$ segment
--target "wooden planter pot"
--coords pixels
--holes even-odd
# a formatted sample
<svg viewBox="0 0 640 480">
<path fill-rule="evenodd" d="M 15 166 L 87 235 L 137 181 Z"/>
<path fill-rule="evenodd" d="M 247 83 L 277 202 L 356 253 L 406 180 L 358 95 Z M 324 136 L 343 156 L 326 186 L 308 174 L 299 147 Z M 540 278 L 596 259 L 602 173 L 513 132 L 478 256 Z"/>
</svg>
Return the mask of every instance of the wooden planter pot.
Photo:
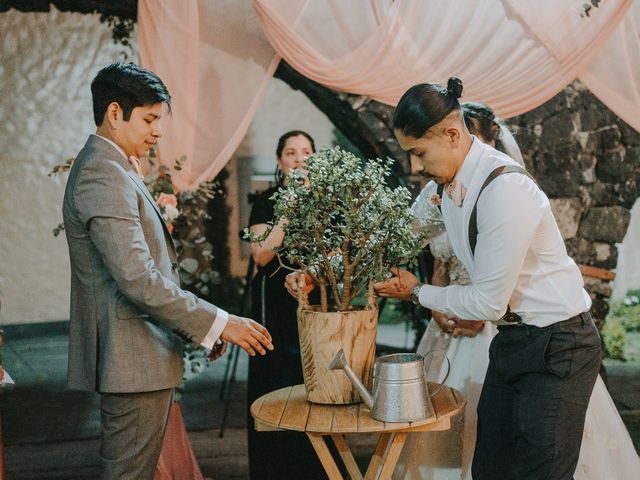
<svg viewBox="0 0 640 480">
<path fill-rule="evenodd" d="M 342 370 L 329 370 L 328 366 L 338 351 L 343 348 L 348 363 L 365 385 L 370 390 L 376 343 L 378 315 L 377 305 L 373 304 L 365 309 L 342 312 L 321 312 L 318 308 L 305 306 L 299 308 L 297 318 L 305 388 L 308 400 L 315 403 L 328 404 L 346 404 L 357 403 L 361 401 L 359 394 Z"/>
</svg>

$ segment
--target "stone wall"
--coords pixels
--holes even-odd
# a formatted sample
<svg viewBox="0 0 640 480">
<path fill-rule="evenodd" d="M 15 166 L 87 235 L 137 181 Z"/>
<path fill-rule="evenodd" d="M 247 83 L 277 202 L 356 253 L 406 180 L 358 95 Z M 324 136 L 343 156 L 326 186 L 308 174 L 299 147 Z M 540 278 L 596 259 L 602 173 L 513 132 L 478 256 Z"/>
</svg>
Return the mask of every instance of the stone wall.
<svg viewBox="0 0 640 480">
<path fill-rule="evenodd" d="M 618 118 L 579 82 L 574 82 L 545 104 L 508 122 L 513 128 L 527 165 L 549 197 L 569 252 L 578 264 L 591 266 L 606 270 L 615 269 L 618 261 L 617 243 L 622 242 L 630 222 L 630 210 L 640 193 L 640 135 Z M 611 295 L 611 283 L 605 279 L 585 276 L 586 285 L 594 301 L 594 313 L 597 319 L 603 319 L 607 311 L 606 299 Z"/>
</svg>

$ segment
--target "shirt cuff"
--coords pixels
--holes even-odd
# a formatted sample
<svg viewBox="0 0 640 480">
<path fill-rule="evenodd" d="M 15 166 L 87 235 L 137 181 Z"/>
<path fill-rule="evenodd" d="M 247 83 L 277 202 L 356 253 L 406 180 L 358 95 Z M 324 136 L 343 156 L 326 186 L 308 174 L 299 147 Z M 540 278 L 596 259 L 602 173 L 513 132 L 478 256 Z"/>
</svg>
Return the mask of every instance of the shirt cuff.
<svg viewBox="0 0 640 480">
<path fill-rule="evenodd" d="M 418 294 L 418 298 L 420 305 L 427 308 L 436 310 L 440 311 L 443 309 L 436 304 L 436 298 L 439 291 L 442 287 L 425 284 L 420 289 Z"/>
<path fill-rule="evenodd" d="M 208 350 L 212 350 L 215 344 L 219 342 L 219 338 L 227 324 L 229 319 L 229 314 L 224 310 L 217 307 L 216 318 L 208 333 L 204 338 L 200 345 Z"/>
</svg>

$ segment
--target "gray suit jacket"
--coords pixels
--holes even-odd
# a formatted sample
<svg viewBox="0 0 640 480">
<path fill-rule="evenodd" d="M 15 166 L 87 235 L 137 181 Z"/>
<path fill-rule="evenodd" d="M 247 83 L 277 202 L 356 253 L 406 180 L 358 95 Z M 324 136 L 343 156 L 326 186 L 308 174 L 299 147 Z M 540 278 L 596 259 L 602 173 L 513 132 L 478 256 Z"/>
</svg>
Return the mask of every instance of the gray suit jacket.
<svg viewBox="0 0 640 480">
<path fill-rule="evenodd" d="M 155 201 L 126 159 L 111 144 L 92 134 L 72 165 L 64 197 L 63 214 L 71 264 L 71 296 L 68 383 L 70 388 L 103 392 L 143 392 L 175 387 L 181 383 L 183 368 L 181 340 L 200 345 L 216 318 L 217 308 L 180 288 L 175 248 Z"/>
</svg>

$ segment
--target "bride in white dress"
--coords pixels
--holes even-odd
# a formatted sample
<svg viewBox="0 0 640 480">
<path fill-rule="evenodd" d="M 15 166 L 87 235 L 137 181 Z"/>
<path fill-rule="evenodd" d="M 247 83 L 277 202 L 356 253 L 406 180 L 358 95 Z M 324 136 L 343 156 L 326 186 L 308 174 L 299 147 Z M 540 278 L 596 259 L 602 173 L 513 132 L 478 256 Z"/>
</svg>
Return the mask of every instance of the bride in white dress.
<svg viewBox="0 0 640 480">
<path fill-rule="evenodd" d="M 410 433 L 393 476 L 397 480 L 471 480 L 471 465 L 475 445 L 477 418 L 476 409 L 488 364 L 488 349 L 497 328 L 489 321 L 477 331 L 464 329 L 451 333 L 451 328 L 441 314 L 434 312 L 435 320 L 430 322 L 416 350 L 422 354 L 435 350 L 446 352 L 452 368 L 445 384 L 462 392 L 467 400 L 465 412 L 452 420 L 451 430 L 441 432 Z M 580 455 L 574 480 L 640 480 L 640 460 L 625 426 L 602 380 L 598 376 L 587 411 Z M 430 181 L 417 198 L 412 208 L 418 229 L 425 232 L 427 238 L 432 238 L 440 232 L 430 243 L 431 251 L 436 260 L 435 279 L 448 281 L 449 284 L 468 284 L 471 279 L 452 251 L 437 204 L 437 185 Z M 466 103 L 461 105 L 469 131 L 486 143 L 495 144 L 495 139 L 499 139 L 503 151 L 522 164 L 522 157 L 515 141 L 504 125 L 499 123 L 487 105 Z M 445 362 L 433 360 L 426 374 L 429 381 L 438 381 L 444 374 Z"/>
</svg>

